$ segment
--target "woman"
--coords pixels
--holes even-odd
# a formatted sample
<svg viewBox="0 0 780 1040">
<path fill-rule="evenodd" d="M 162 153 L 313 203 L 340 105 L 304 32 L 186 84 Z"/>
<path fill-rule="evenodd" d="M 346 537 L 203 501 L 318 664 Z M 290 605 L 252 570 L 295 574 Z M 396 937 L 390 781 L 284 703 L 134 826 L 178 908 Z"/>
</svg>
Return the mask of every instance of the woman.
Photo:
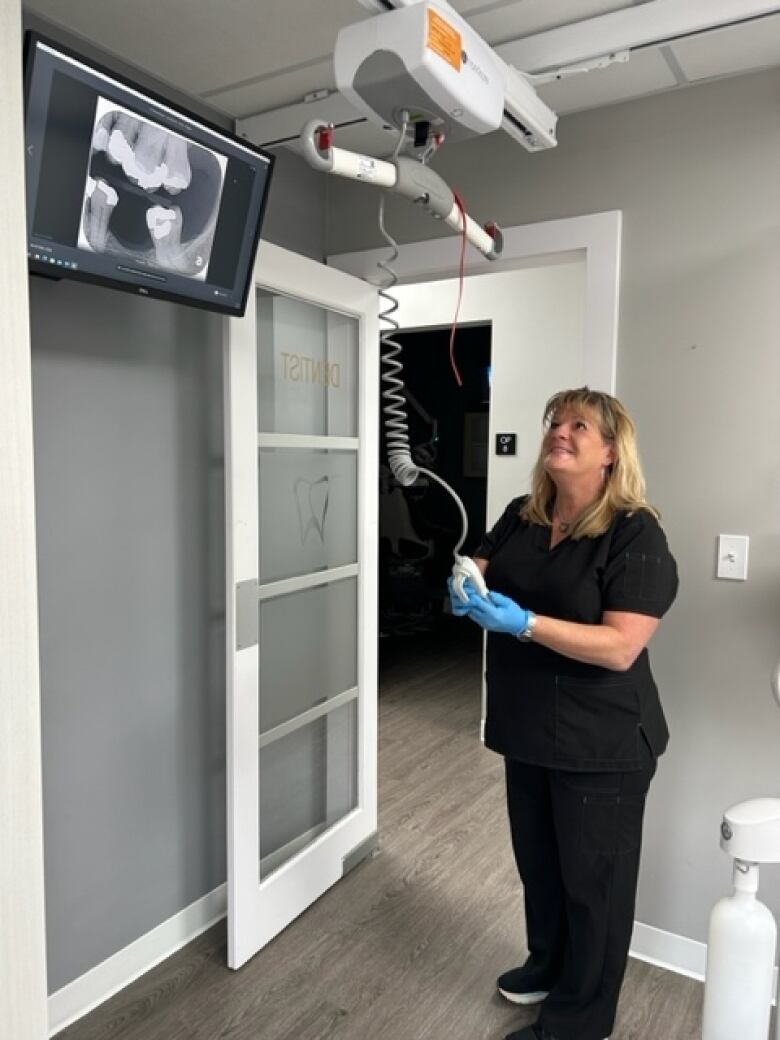
<svg viewBox="0 0 780 1040">
<path fill-rule="evenodd" d="M 468 616 L 488 631 L 486 745 L 505 757 L 508 808 L 513 848 L 524 891 L 529 957 L 524 965 L 506 972 L 498 980 L 499 993 L 515 1004 L 542 1004 L 538 1022 L 508 1035 L 507 1040 L 604 1040 L 612 1031 L 632 930 L 645 795 L 669 736 L 645 649 L 677 591 L 677 571 L 655 511 L 645 500 L 633 422 L 616 398 L 584 388 L 555 394 L 544 410 L 545 429 L 530 496 L 513 500 L 474 554 L 491 592 L 486 601 L 466 582 L 467 604 L 451 592 L 454 613 Z"/>
</svg>

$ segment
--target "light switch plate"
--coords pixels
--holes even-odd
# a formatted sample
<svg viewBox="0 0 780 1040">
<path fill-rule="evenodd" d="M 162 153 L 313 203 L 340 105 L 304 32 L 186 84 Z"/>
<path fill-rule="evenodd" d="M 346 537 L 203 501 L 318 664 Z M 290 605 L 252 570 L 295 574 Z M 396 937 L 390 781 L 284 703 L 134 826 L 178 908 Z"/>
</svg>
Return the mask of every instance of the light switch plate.
<svg viewBox="0 0 780 1040">
<path fill-rule="evenodd" d="M 718 536 L 718 548 L 716 577 L 731 580 L 747 580 L 749 540 L 748 536 L 728 535 L 723 534 Z"/>
</svg>

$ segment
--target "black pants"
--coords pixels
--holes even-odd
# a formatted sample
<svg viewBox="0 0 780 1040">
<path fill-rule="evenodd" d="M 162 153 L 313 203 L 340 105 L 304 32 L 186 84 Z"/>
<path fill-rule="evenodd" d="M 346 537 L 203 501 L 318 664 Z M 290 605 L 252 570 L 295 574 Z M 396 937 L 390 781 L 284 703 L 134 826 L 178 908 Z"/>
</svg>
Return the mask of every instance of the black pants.
<svg viewBox="0 0 780 1040">
<path fill-rule="evenodd" d="M 641 771 L 626 773 L 577 773 L 529 765 L 506 758 L 507 797 L 513 849 L 524 888 L 528 948 L 529 989 L 550 990 L 539 1015 L 539 1023 L 561 1040 L 604 1040 L 612 1030 L 632 933 L 645 797 L 657 764 L 649 753 Z"/>
</svg>

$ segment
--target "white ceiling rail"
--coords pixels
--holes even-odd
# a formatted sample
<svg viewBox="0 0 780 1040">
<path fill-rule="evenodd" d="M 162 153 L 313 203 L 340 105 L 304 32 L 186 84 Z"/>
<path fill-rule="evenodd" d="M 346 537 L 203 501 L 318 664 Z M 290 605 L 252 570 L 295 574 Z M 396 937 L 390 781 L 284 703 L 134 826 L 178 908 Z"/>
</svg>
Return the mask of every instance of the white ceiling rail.
<svg viewBox="0 0 780 1040">
<path fill-rule="evenodd" d="M 239 136 L 267 147 L 288 143 L 298 138 L 302 128 L 314 116 L 337 127 L 350 125 L 356 122 L 365 123 L 365 118 L 338 91 L 334 90 L 324 96 L 318 96 L 309 101 L 304 101 L 237 120 L 236 127 Z M 384 133 L 377 127 L 377 133 Z"/>
<path fill-rule="evenodd" d="M 589 60 L 618 51 L 657 46 L 710 30 L 738 24 L 780 12 L 780 3 L 760 2 L 756 0 L 650 0 L 639 6 L 622 9 L 586 20 L 565 25 L 493 47 L 504 61 L 527 73 L 534 73 Z"/>
</svg>

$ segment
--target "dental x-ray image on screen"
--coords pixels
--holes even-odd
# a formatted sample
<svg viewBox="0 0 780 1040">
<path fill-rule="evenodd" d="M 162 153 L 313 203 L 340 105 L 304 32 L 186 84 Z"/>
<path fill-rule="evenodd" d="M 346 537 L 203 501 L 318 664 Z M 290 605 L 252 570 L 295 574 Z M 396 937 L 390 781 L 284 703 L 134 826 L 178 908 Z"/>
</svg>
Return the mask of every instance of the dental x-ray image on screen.
<svg viewBox="0 0 780 1040">
<path fill-rule="evenodd" d="M 97 102 L 79 234 L 78 247 L 100 253 L 107 253 L 195 279 L 206 280 L 227 164 L 226 158 L 102 97 Z"/>
<path fill-rule="evenodd" d="M 32 33 L 25 37 L 25 146 L 29 272 L 52 279 L 71 279 L 236 316 L 243 315 L 253 281 L 255 259 L 275 157 L 252 143 L 128 79 L 55 42 Z"/>
</svg>

